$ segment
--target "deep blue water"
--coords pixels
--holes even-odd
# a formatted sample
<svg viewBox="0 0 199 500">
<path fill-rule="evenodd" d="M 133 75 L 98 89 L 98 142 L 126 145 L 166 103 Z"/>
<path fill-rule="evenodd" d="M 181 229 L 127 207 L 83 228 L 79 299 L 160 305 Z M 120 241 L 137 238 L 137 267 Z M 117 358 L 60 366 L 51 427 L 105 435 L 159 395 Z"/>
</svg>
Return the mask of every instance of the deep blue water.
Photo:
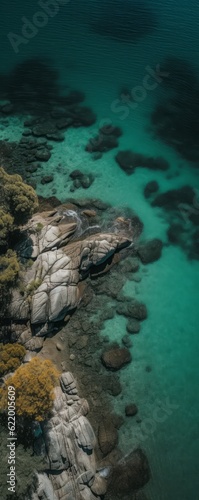
<svg viewBox="0 0 199 500">
<path fill-rule="evenodd" d="M 65 177 L 65 167 L 78 168 L 95 173 L 96 179 L 86 194 L 92 197 L 98 197 L 117 206 L 130 206 L 139 214 L 145 225 L 144 234 L 145 238 L 160 237 L 166 244 L 161 259 L 147 267 L 147 273 L 141 270 L 142 280 L 139 286 L 129 281 L 125 286 L 125 291 L 128 295 L 137 296 L 147 304 L 149 316 L 133 346 L 133 363 L 121 373 L 124 398 L 128 401 L 130 393 L 136 399 L 142 420 L 146 424 L 141 434 L 135 422 L 130 421 L 120 428 L 120 444 L 125 453 L 139 443 L 147 451 L 152 471 L 152 479 L 147 488 L 151 500 L 194 500 L 199 498 L 198 456 L 199 450 L 198 350 L 199 346 L 198 327 L 198 298 L 199 265 L 198 246 L 193 257 L 192 231 L 198 231 L 197 223 L 193 228 L 189 215 L 193 213 L 198 217 L 199 161 L 197 151 L 199 132 L 199 86 L 196 81 L 199 77 L 199 36 L 199 6 L 195 0 L 158 0 L 138 2 L 131 0 L 84 0 L 61 1 L 58 9 L 43 19 L 45 26 L 35 28 L 34 21 L 43 24 L 38 12 L 43 12 L 40 3 L 25 0 L 17 2 L 3 0 L 0 7 L 1 41 L 0 73 L 8 72 L 25 59 L 36 57 L 51 58 L 53 66 L 60 71 L 60 81 L 64 89 L 68 86 L 85 92 L 87 103 L 97 115 L 97 123 L 90 128 L 69 130 L 63 143 L 58 143 L 48 164 L 43 166 L 43 173 L 54 173 L 53 185 L 42 186 L 38 181 L 37 192 L 49 197 L 54 189 L 58 198 L 63 200 L 72 195 Z M 115 150 L 103 155 L 101 160 L 94 162 L 85 151 L 85 144 L 107 119 L 120 126 L 123 131 L 119 149 L 131 149 L 149 156 L 162 156 L 170 163 L 169 171 L 154 171 L 144 168 L 137 169 L 133 175 L 127 176 L 114 161 Z M 195 201 L 188 208 L 188 218 L 185 222 L 181 245 L 168 244 L 167 231 L 173 220 L 178 222 L 182 207 L 170 212 L 152 206 L 143 195 L 145 184 L 152 180 L 158 180 L 161 192 L 189 185 L 196 190 Z M 170 94 L 177 100 L 160 139 L 152 125 L 151 116 L 157 106 L 165 103 L 168 110 Z M 118 341 L 125 331 L 125 321 L 119 316 L 106 323 L 105 333 Z M 170 74 L 160 80 L 152 78 L 153 87 L 145 89 L 146 76 L 158 69 L 164 68 L 164 61 L 169 58 L 176 58 L 165 71 Z M 10 120 L 10 129 L 1 130 L 1 138 L 17 138 L 20 132 L 20 117 L 18 122 Z M 157 419 L 157 407 L 168 407 L 162 422 Z M 121 95 L 126 93 L 125 88 L 131 96 L 131 101 L 122 101 Z M 159 118 L 159 127 L 165 125 L 165 112 Z M 119 398 L 113 402 L 119 411 L 123 403 Z M 85 192 L 81 189 L 73 193 L 75 197 L 84 196 Z M 146 373 L 144 369 L 147 364 L 152 366 L 152 373 Z M 56 170 L 56 166 L 60 161 L 63 169 Z M 132 21 L 134 7 L 136 26 Z M 191 162 L 194 153 L 197 159 Z M 133 106 L 132 95 L 136 99 Z"/>
</svg>

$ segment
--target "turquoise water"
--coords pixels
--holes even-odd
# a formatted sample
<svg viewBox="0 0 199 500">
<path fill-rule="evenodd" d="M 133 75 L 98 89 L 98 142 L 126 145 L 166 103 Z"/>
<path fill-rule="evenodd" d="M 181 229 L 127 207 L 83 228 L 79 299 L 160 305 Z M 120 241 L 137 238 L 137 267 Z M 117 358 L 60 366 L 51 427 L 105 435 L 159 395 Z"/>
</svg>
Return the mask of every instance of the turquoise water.
<svg viewBox="0 0 199 500">
<path fill-rule="evenodd" d="M 42 166 L 42 174 L 54 173 L 53 183 L 44 186 L 38 182 L 36 191 L 46 197 L 55 194 L 63 202 L 68 196 L 79 197 L 97 197 L 116 206 L 131 206 L 144 222 L 144 238 L 160 237 L 165 243 L 168 221 L 161 209 L 153 208 L 143 194 L 144 186 L 151 180 L 158 180 L 161 192 L 188 184 L 199 190 L 199 168 L 194 167 L 174 150 L 156 138 L 151 130 L 150 115 L 159 99 L 165 99 L 164 86 L 160 82 L 154 90 L 149 90 L 134 110 L 125 104 L 125 114 L 118 107 L 117 100 L 123 86 L 131 90 L 138 86 L 143 86 L 143 80 L 147 72 L 146 67 L 154 69 L 169 56 L 180 57 L 193 63 L 199 75 L 198 61 L 199 45 L 198 33 L 199 19 L 199 7 L 194 0 L 173 0 L 144 2 L 156 13 L 157 26 L 154 31 L 133 45 L 94 33 L 89 30 L 89 22 L 96 18 L 99 6 L 98 0 L 78 1 L 62 2 L 58 13 L 25 44 L 19 45 L 19 53 L 15 53 L 7 37 L 10 31 L 20 34 L 23 26 L 22 15 L 30 19 L 39 9 L 38 4 L 25 1 L 16 6 L 11 0 L 10 10 L 6 1 L 2 16 L 2 38 L 1 71 L 9 70 L 21 61 L 33 56 L 51 57 L 60 74 L 61 83 L 86 93 L 86 102 L 97 115 L 97 123 L 88 128 L 70 129 L 66 132 L 64 141 L 53 145 L 53 152 L 50 161 Z M 140 334 L 133 337 L 133 362 L 120 373 L 123 384 L 122 400 L 120 396 L 114 399 L 116 410 L 123 411 L 124 401 L 134 400 L 138 406 L 141 424 L 131 419 L 120 429 L 120 444 L 126 454 L 139 442 L 146 451 L 152 468 L 152 480 L 147 487 L 151 500 L 195 500 L 199 497 L 198 461 L 199 449 L 198 417 L 199 411 L 198 386 L 198 300 L 199 260 L 189 260 L 182 248 L 171 245 L 164 247 L 161 259 L 140 270 L 142 278 L 141 283 L 127 282 L 124 290 L 127 295 L 136 296 L 146 303 L 149 313 L 148 319 L 143 323 Z M 109 152 L 96 162 L 84 149 L 87 142 L 107 120 L 122 128 L 123 134 L 119 141 L 119 149 L 131 149 L 152 156 L 161 156 L 169 161 L 170 169 L 164 172 L 139 168 L 129 177 L 119 167 L 114 159 L 117 149 Z M 95 174 L 95 180 L 87 192 L 81 188 L 71 193 L 68 172 L 77 168 Z M 125 332 L 125 319 L 118 316 L 106 322 L 105 332 L 112 339 L 121 339 Z M 17 139 L 24 127 L 17 117 L 10 120 L 10 137 Z M 105 3 L 114 12 L 114 0 Z M 1 131 L 2 137 L 8 136 L 8 129 Z M 157 408 L 163 408 L 160 419 Z M 146 366 L 151 366 L 151 372 L 146 372 Z M 192 93 L 191 85 L 187 92 Z M 185 105 L 185 116 L 188 111 Z M 34 177 L 37 182 L 37 172 Z"/>
</svg>

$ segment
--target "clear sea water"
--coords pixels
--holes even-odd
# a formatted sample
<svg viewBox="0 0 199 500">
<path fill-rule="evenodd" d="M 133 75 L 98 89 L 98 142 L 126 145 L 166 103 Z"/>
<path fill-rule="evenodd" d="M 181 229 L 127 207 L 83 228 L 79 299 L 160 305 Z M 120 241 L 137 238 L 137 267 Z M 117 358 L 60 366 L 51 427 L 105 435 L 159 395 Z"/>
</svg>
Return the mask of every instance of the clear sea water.
<svg viewBox="0 0 199 500">
<path fill-rule="evenodd" d="M 88 26 L 89 19 L 94 19 L 101 0 L 77 0 L 63 1 L 58 13 L 25 44 L 20 45 L 18 55 L 14 51 L 7 37 L 9 32 L 21 34 L 23 24 L 22 17 L 32 18 L 35 13 L 40 10 L 39 3 L 25 0 L 17 2 L 10 0 L 1 3 L 1 72 L 10 69 L 21 61 L 33 56 L 50 57 L 60 73 L 61 83 L 85 92 L 87 103 L 97 115 L 97 123 L 90 128 L 68 129 L 64 142 L 55 145 L 51 159 L 43 168 L 44 173 L 54 173 L 54 184 L 37 186 L 37 193 L 50 197 L 54 188 L 58 198 L 63 201 L 71 194 L 65 170 L 78 168 L 95 174 L 96 179 L 88 191 L 76 190 L 73 197 L 97 197 L 116 206 L 131 206 L 144 222 L 144 234 L 146 238 L 159 237 L 165 242 L 168 224 L 162 211 L 152 207 L 142 194 L 147 181 L 157 179 L 162 192 L 188 184 L 199 189 L 199 169 L 193 167 L 173 150 L 154 137 L 150 131 L 150 114 L 156 102 L 164 93 L 160 83 L 153 91 L 148 91 L 135 110 L 129 110 L 128 116 L 121 120 L 122 112 L 114 112 L 114 104 L 122 87 L 132 88 L 143 83 L 147 65 L 153 69 L 170 55 L 191 61 L 199 72 L 199 4 L 194 0 L 157 0 L 145 1 L 155 13 L 158 21 L 156 30 L 149 36 L 141 38 L 136 44 L 126 43 L 92 33 Z M 161 260 L 147 266 L 147 271 L 141 270 L 142 280 L 139 284 L 129 280 L 125 286 L 125 293 L 143 300 L 147 305 L 149 316 L 142 326 L 141 333 L 133 338 L 133 362 L 121 372 L 124 393 L 113 400 L 117 411 L 124 407 L 124 401 L 135 400 L 142 420 L 141 426 L 130 418 L 120 431 L 120 444 L 125 454 L 139 443 L 146 451 L 152 469 L 152 479 L 147 488 L 151 500 L 199 500 L 199 407 L 198 388 L 199 372 L 198 365 L 199 337 L 198 333 L 199 261 L 189 260 L 181 248 L 172 245 L 164 247 Z M 137 169 L 133 175 L 127 176 L 114 161 L 115 150 L 103 155 L 102 159 L 94 162 L 84 148 L 89 138 L 96 134 L 99 126 L 108 120 L 122 127 L 123 135 L 120 139 L 120 149 L 131 149 L 153 156 L 162 156 L 170 162 L 170 172 L 155 172 L 145 169 Z M 105 332 L 110 338 L 119 340 L 125 332 L 125 319 L 118 316 L 106 322 Z M 19 139 L 23 125 L 16 117 L 10 125 L 10 139 Z M 114 9 L 114 0 L 106 0 L 111 13 Z M 5 132 L 1 131 L 2 137 L 8 137 L 8 128 Z M 151 365 L 152 371 L 148 373 L 144 368 Z M 121 9 L 125 7 L 126 0 L 121 0 Z M 60 162 L 62 169 L 55 169 Z M 157 410 L 163 407 L 163 413 Z"/>
</svg>

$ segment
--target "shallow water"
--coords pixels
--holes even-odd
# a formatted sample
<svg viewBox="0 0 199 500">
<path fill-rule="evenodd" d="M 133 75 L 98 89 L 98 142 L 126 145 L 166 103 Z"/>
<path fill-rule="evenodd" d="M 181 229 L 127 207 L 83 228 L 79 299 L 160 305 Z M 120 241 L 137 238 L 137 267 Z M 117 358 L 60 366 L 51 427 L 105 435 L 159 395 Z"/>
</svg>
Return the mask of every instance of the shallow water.
<svg viewBox="0 0 199 500">
<path fill-rule="evenodd" d="M 90 128 L 70 129 L 66 132 L 64 142 L 53 144 L 53 154 L 48 163 L 42 166 L 42 174 L 54 173 L 54 182 L 47 185 L 37 184 L 37 193 L 50 197 L 54 188 L 57 198 L 64 201 L 71 193 L 68 172 L 78 168 L 95 175 L 95 180 L 87 192 L 81 188 L 72 193 L 72 197 L 97 197 L 116 206 L 131 206 L 144 222 L 144 238 L 160 237 L 166 243 L 168 224 L 164 211 L 152 207 L 143 195 L 143 189 L 150 180 L 158 180 L 161 192 L 188 184 L 199 190 L 199 170 L 163 142 L 155 138 L 150 128 L 150 114 L 159 99 L 164 99 L 166 95 L 162 81 L 153 89 L 143 93 L 133 110 L 129 104 L 118 102 L 122 87 L 126 87 L 132 91 L 138 86 L 143 88 L 143 80 L 151 67 L 153 71 L 168 56 L 180 57 L 193 63 L 198 70 L 199 41 L 198 37 L 199 7 L 194 0 L 155 0 L 145 3 L 154 13 L 158 23 L 156 29 L 132 44 L 90 31 L 89 23 L 97 18 L 101 3 L 97 0 L 63 2 L 55 16 L 47 19 L 46 27 L 36 29 L 37 33 L 20 45 L 18 54 L 13 49 L 7 35 L 12 32 L 22 35 L 23 15 L 30 20 L 41 8 L 29 1 L 24 0 L 18 5 L 12 1 L 3 3 L 1 21 L 1 72 L 10 69 L 24 59 L 34 56 L 50 57 L 60 72 L 61 84 L 86 92 L 86 101 L 97 115 L 97 123 Z M 199 448 L 198 425 L 199 404 L 198 395 L 198 298 L 199 260 L 189 260 L 182 248 L 171 245 L 165 246 L 160 260 L 141 269 L 142 281 L 136 284 L 130 280 L 125 286 L 125 293 L 137 297 L 146 303 L 149 313 L 148 319 L 143 323 L 140 334 L 133 337 L 133 362 L 120 373 L 124 387 L 122 395 L 114 399 L 115 409 L 123 411 L 124 403 L 132 400 L 136 402 L 142 423 L 138 424 L 130 418 L 120 430 L 120 444 L 126 454 L 138 442 L 146 451 L 150 462 L 153 479 L 147 487 L 151 500 L 194 500 L 198 498 L 198 458 Z M 100 160 L 94 161 L 84 149 L 87 142 L 107 120 L 122 128 L 123 134 L 119 141 L 119 149 L 131 149 L 152 156 L 162 156 L 170 162 L 170 171 L 163 172 L 139 168 L 129 177 L 119 167 L 114 159 L 117 149 L 106 153 Z M 103 332 L 109 335 L 110 339 L 121 339 L 125 331 L 125 320 L 120 315 L 107 322 Z M 17 118 L 12 118 L 8 128 L 0 131 L 1 138 L 18 139 L 20 128 Z M 106 4 L 112 13 L 114 9 L 114 0 L 109 0 Z M 163 406 L 163 418 L 159 418 L 157 409 Z M 148 373 L 145 366 L 149 366 L 153 369 Z M 186 90 L 191 96 L 192 86 Z M 189 111 L 185 106 L 184 115 Z"/>
</svg>

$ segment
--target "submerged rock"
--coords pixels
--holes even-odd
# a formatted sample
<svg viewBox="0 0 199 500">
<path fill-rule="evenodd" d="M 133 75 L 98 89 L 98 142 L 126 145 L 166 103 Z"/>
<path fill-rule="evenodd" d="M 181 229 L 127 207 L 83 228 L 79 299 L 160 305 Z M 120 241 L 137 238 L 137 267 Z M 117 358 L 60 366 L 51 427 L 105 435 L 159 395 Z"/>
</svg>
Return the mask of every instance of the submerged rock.
<svg viewBox="0 0 199 500">
<path fill-rule="evenodd" d="M 151 195 L 155 193 L 159 190 L 159 186 L 157 181 L 153 180 L 155 181 L 151 181 L 147 183 L 144 189 L 144 195 L 147 200 Z"/>
<path fill-rule="evenodd" d="M 48 175 L 43 177 L 42 176 L 41 183 L 42 184 L 47 184 L 53 181 L 53 175 Z"/>
<path fill-rule="evenodd" d="M 118 441 L 118 433 L 112 422 L 111 422 L 106 419 L 104 419 L 100 424 L 98 430 L 98 439 L 100 448 L 104 456 L 105 455 L 106 455 L 112 451 L 116 445 Z"/>
<path fill-rule="evenodd" d="M 91 21 L 91 30 L 96 33 L 122 42 L 133 43 L 137 42 L 140 38 L 153 32 L 157 23 L 156 16 L 150 7 L 143 1 L 138 2 L 133 2 L 129 0 L 121 1 L 123 0 L 114 0 L 114 3 L 108 4 L 104 0 L 100 2 L 99 10 L 95 9 L 95 17 L 93 21 Z"/>
<path fill-rule="evenodd" d="M 147 318 L 147 310 L 145 304 L 141 303 L 137 301 L 132 301 L 132 302 L 127 304 L 127 310 L 128 316 L 129 316 L 136 319 L 141 321 Z"/>
<path fill-rule="evenodd" d="M 125 412 L 126 416 L 134 416 L 138 413 L 138 409 L 136 405 L 137 404 L 132 403 L 128 405 L 127 404 L 125 408 Z"/>
<path fill-rule="evenodd" d="M 119 370 L 127 364 L 131 362 L 132 358 L 130 351 L 126 348 L 127 347 L 121 348 L 116 346 L 116 347 L 109 348 L 109 349 L 103 352 L 101 358 L 102 362 L 106 368 L 115 371 Z"/>
<path fill-rule="evenodd" d="M 132 318 L 128 320 L 126 328 L 127 332 L 131 334 L 135 334 L 139 333 L 140 329 L 140 324 L 138 320 Z"/>
<path fill-rule="evenodd" d="M 145 304 L 139 302 L 133 299 L 130 300 L 126 300 L 126 302 L 121 302 L 117 307 L 116 312 L 121 315 L 141 321 L 147 318 L 147 310 Z M 128 331 L 129 331 L 131 327 L 137 329 L 138 325 L 137 324 L 133 322 L 131 326 Z"/>
<path fill-rule="evenodd" d="M 157 260 L 161 257 L 163 244 L 161 240 L 157 238 L 154 238 L 154 239 L 142 244 L 138 246 L 137 252 L 142 262 L 142 263 L 146 264 L 151 263 Z"/>
<path fill-rule="evenodd" d="M 160 194 L 153 200 L 152 205 L 153 206 L 159 207 L 163 207 L 167 210 L 171 210 L 178 209 L 179 211 L 181 203 L 182 204 L 187 204 L 192 206 L 194 201 L 194 196 L 195 198 L 196 194 L 193 188 L 187 185 L 184 186 L 178 189 L 174 189 Z"/>
<path fill-rule="evenodd" d="M 119 462 L 112 470 L 110 481 L 108 488 L 108 493 L 111 494 L 117 498 L 117 494 L 129 495 L 133 493 L 138 489 L 143 487 L 150 479 L 150 471 L 148 462 L 146 457 L 144 453 L 140 449 L 136 449 Z"/>
<path fill-rule="evenodd" d="M 133 173 L 136 168 L 140 167 L 147 168 L 151 170 L 161 170 L 166 171 L 169 167 L 169 163 L 164 158 L 160 157 L 155 158 L 151 157 L 148 157 L 140 153 L 135 152 L 128 150 L 124 151 L 119 151 L 115 157 L 116 161 L 122 169 L 123 170 L 129 175 Z"/>
</svg>

